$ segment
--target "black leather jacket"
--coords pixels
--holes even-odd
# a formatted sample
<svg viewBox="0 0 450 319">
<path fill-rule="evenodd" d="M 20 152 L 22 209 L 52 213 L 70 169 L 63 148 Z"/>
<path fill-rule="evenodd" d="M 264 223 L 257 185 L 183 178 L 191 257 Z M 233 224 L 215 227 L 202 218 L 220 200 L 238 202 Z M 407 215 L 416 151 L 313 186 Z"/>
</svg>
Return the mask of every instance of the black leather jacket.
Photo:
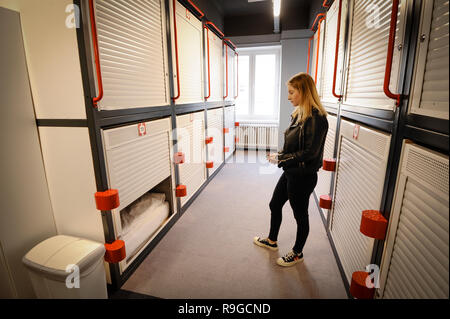
<svg viewBox="0 0 450 319">
<path fill-rule="evenodd" d="M 317 109 L 313 108 L 312 116 L 306 119 L 303 123 L 295 124 L 297 118 L 292 118 L 291 124 L 285 132 L 285 139 L 283 149 L 278 156 L 279 164 L 277 165 L 285 170 L 293 168 L 301 168 L 301 171 L 308 173 L 315 173 L 322 167 L 324 146 L 328 128 L 328 122 L 325 116 L 319 114 Z"/>
</svg>

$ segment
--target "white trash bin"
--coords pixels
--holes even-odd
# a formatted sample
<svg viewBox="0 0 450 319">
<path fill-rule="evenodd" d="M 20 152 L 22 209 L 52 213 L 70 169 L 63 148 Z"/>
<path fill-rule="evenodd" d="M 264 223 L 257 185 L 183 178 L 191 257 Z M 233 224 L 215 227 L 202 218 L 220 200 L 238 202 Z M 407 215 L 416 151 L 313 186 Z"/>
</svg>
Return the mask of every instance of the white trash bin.
<svg viewBox="0 0 450 319">
<path fill-rule="evenodd" d="M 48 239 L 37 245 L 26 254 L 23 258 L 23 262 L 28 269 L 34 290 L 38 298 L 46 299 L 50 298 L 65 299 L 86 299 L 88 298 L 103 299 L 107 298 L 107 291 L 106 278 L 103 260 L 105 249 L 103 244 L 88 240 L 69 236 L 59 235 Z"/>
</svg>

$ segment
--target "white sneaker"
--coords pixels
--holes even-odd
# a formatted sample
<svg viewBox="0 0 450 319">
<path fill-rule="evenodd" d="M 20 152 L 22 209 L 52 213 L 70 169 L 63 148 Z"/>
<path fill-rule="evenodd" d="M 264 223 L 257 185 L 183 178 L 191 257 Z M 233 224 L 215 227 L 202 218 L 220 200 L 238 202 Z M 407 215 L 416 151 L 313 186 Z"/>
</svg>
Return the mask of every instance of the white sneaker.
<svg viewBox="0 0 450 319">
<path fill-rule="evenodd" d="M 303 253 L 298 254 L 292 251 L 281 257 L 277 259 L 277 263 L 278 265 L 286 267 L 295 265 L 297 263 L 303 260 Z"/>
<path fill-rule="evenodd" d="M 266 237 L 266 239 L 259 238 L 261 237 L 254 237 L 253 241 L 254 243 L 255 244 L 261 247 L 264 247 L 274 251 L 277 251 L 278 249 L 278 247 L 276 243 L 275 244 L 271 244 Z"/>
</svg>

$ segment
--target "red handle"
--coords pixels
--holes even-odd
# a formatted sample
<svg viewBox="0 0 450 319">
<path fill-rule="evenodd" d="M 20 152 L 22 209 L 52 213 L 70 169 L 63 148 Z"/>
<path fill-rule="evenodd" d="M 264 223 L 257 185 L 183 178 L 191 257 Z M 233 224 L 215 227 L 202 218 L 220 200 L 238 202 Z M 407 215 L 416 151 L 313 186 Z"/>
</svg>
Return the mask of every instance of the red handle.
<svg viewBox="0 0 450 319">
<path fill-rule="evenodd" d="M 206 100 L 211 97 L 210 80 L 210 58 L 209 41 L 209 30 L 206 26 L 204 27 L 207 31 L 207 47 L 208 65 L 208 92 L 209 92 L 207 97 L 205 97 L 205 101 Z"/>
<path fill-rule="evenodd" d="M 314 37 L 314 34 L 313 36 L 309 38 L 308 45 L 308 56 L 307 69 L 307 73 L 309 73 L 310 59 L 310 54 L 311 42 Z"/>
<path fill-rule="evenodd" d="M 400 94 L 395 94 L 390 91 L 389 85 L 390 83 L 392 66 L 395 37 L 396 28 L 398 12 L 398 8 L 399 0 L 393 0 L 392 12 L 391 15 L 390 28 L 388 48 L 385 74 L 384 83 L 384 92 L 386 96 L 392 99 L 396 99 L 396 104 L 397 108 L 400 104 L 401 96 Z"/>
<path fill-rule="evenodd" d="M 228 52 L 227 54 L 228 44 L 227 46 L 225 42 L 224 42 L 226 49 L 225 55 L 226 57 L 226 95 L 222 98 L 226 99 L 228 96 Z"/>
<path fill-rule="evenodd" d="M 223 39 L 224 36 L 223 32 L 221 32 L 219 28 L 213 23 L 209 21 L 207 21 L 206 24 L 207 26 L 211 26 L 212 28 L 216 30 L 216 32 L 220 34 Z"/>
<path fill-rule="evenodd" d="M 200 19 L 204 17 L 204 13 L 190 0 L 187 0 L 192 7 L 196 9 L 200 16 L 199 17 Z"/>
<path fill-rule="evenodd" d="M 173 10 L 174 28 L 174 32 L 175 48 L 176 66 L 177 86 L 177 93 L 178 93 L 176 97 L 172 97 L 172 100 L 175 102 L 180 96 L 180 82 L 179 65 L 178 50 L 177 33 L 176 14 L 176 0 L 173 0 Z"/>
<path fill-rule="evenodd" d="M 237 73 L 236 82 L 236 91 L 237 95 L 233 98 L 236 99 L 238 97 L 239 91 L 239 85 L 238 81 L 239 77 L 238 72 L 239 71 L 238 66 L 238 59 L 239 55 L 236 51 L 235 53 L 236 57 L 237 57 L 236 62 L 236 72 L 237 70 L 236 75 Z"/>
<path fill-rule="evenodd" d="M 343 95 L 338 95 L 335 90 L 336 84 L 336 77 L 337 67 L 339 48 L 340 33 L 341 19 L 341 12 L 342 0 L 339 0 L 339 4 L 337 28 L 336 43 L 335 53 L 334 70 L 333 81 L 332 92 L 333 96 L 334 96 L 339 99 L 339 102 L 341 100 L 342 96 Z"/>
<path fill-rule="evenodd" d="M 96 109 L 98 107 L 98 103 L 103 97 L 103 87 L 100 63 L 98 44 L 97 29 L 96 25 L 94 7 L 93 0 L 89 0 L 90 17 L 92 37 L 94 53 L 94 57 L 96 66 L 97 81 L 98 85 L 98 96 L 93 98 L 93 104 Z"/>
<path fill-rule="evenodd" d="M 316 58 L 315 75 L 315 82 L 317 85 L 317 81 L 318 65 L 319 56 L 320 38 L 320 23 L 326 18 L 324 17 L 323 17 L 319 20 L 318 25 L 318 36 L 317 47 Z"/>
</svg>

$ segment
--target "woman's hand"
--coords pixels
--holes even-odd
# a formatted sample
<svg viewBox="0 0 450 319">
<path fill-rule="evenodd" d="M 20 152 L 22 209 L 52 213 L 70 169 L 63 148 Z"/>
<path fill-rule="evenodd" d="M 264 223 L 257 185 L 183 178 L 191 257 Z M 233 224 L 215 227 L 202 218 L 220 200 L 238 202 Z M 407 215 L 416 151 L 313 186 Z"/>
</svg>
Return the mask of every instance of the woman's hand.
<svg viewBox="0 0 450 319">
<path fill-rule="evenodd" d="M 266 157 L 271 164 L 273 164 L 277 165 L 279 161 L 278 159 L 278 155 L 280 154 L 276 153 L 271 153 L 267 155 L 266 156 Z"/>
</svg>

